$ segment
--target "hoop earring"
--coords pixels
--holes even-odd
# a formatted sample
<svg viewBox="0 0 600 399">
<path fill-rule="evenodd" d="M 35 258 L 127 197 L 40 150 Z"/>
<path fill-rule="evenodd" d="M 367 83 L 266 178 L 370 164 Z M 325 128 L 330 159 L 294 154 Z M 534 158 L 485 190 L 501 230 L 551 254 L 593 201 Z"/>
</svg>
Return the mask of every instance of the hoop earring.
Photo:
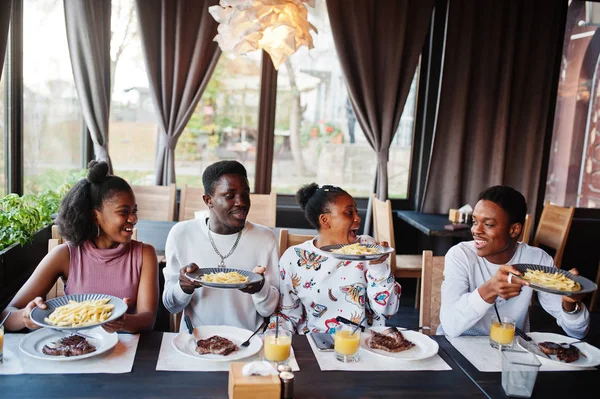
<svg viewBox="0 0 600 399">
<path fill-rule="evenodd" d="M 101 226 L 97 225 L 97 235 L 99 238 L 100 234 L 100 227 Z"/>
</svg>

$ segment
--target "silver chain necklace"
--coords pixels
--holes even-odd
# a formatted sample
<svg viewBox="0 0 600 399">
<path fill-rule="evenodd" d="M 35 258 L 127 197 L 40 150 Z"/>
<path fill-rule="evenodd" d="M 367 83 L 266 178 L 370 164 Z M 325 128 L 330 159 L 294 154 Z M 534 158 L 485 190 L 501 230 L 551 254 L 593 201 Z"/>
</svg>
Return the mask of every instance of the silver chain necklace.
<svg viewBox="0 0 600 399">
<path fill-rule="evenodd" d="M 227 255 L 223 256 L 217 248 L 215 243 L 211 234 L 210 225 L 210 220 L 207 226 L 208 228 L 208 236 L 211 244 L 213 248 L 217 255 L 221 258 L 221 263 L 217 266 L 225 268 L 226 266 L 224 262 L 224 260 L 230 256 L 235 250 L 236 249 L 241 237 L 243 228 L 238 232 L 236 240 L 233 246 Z"/>
</svg>

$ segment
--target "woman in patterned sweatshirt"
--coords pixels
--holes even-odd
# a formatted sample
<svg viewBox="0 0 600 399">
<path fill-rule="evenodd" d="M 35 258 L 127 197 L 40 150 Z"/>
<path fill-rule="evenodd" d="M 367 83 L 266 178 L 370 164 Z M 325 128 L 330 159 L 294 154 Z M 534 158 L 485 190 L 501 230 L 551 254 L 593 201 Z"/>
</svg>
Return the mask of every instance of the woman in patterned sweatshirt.
<svg viewBox="0 0 600 399">
<path fill-rule="evenodd" d="M 336 317 L 341 316 L 364 325 L 384 325 L 386 319 L 394 315 L 398 310 L 401 288 L 391 274 L 386 255 L 374 261 L 342 261 L 319 249 L 326 245 L 359 243 L 368 244 L 374 243 L 373 237 L 357 235 L 361 220 L 357 213 L 355 201 L 347 192 L 338 187 L 327 185 L 320 187 L 314 182 L 301 188 L 296 195 L 296 199 L 310 224 L 319 231 L 318 237 L 287 249 L 279 262 L 281 299 L 275 316 L 280 316 L 279 322 L 288 329 L 303 334 L 310 332 L 320 332 L 333 333 L 337 324 Z"/>
</svg>

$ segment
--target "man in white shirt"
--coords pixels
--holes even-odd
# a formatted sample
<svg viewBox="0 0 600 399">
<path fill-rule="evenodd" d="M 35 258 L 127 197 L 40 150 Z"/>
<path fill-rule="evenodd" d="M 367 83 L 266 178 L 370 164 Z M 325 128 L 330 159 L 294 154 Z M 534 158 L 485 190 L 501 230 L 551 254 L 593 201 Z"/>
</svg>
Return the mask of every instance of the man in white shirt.
<svg viewBox="0 0 600 399">
<path fill-rule="evenodd" d="M 522 194 L 510 187 L 504 186 L 493 186 L 481 192 L 473 213 L 473 225 L 471 231 L 475 240 L 460 243 L 449 250 L 445 257 L 444 281 L 441 290 L 440 324 L 437 333 L 455 337 L 462 335 L 488 335 L 495 303 L 501 316 L 507 316 L 516 320 L 516 326 L 526 331 L 529 330 L 528 310 L 533 291 L 523 279 L 510 279 L 509 273 L 520 275 L 519 271 L 511 265 L 518 264 L 534 264 L 555 267 L 553 260 L 546 252 L 518 241 L 526 215 L 526 202 Z M 585 336 L 589 327 L 589 312 L 581 301 L 581 296 L 561 296 L 538 291 L 538 298 L 543 308 L 555 318 L 557 322 L 569 336 L 580 338 Z M 570 269 L 571 273 L 578 274 L 577 269 Z"/>
<path fill-rule="evenodd" d="M 275 234 L 267 227 L 246 221 L 250 205 L 250 192 L 245 167 L 236 161 L 220 161 L 209 166 L 203 173 L 204 201 L 210 210 L 199 218 L 178 223 L 170 231 L 165 248 L 167 265 L 164 270 L 165 284 L 163 303 L 172 314 L 184 310 L 195 326 L 206 325 L 228 325 L 254 330 L 260 326 L 264 319 L 273 313 L 279 300 L 278 281 L 278 244 Z M 244 290 L 208 288 L 188 279 L 185 275 L 199 268 L 210 268 L 220 266 L 237 269 L 252 270 L 265 276 L 261 282 Z"/>
</svg>

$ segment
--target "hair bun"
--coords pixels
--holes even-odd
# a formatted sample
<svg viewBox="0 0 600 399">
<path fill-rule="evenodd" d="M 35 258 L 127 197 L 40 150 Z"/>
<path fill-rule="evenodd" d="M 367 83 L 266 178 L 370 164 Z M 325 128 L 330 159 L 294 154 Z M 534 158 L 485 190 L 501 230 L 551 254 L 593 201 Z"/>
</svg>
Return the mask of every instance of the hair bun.
<svg viewBox="0 0 600 399">
<path fill-rule="evenodd" d="M 109 165 L 104 161 L 99 161 L 93 160 L 88 163 L 88 171 L 87 180 L 91 182 L 96 184 L 101 183 L 108 178 Z"/>
<path fill-rule="evenodd" d="M 300 206 L 302 210 L 305 210 L 306 205 L 316 192 L 319 188 L 318 184 L 314 182 L 303 186 L 297 191 L 296 196 L 296 201 Z"/>
</svg>

